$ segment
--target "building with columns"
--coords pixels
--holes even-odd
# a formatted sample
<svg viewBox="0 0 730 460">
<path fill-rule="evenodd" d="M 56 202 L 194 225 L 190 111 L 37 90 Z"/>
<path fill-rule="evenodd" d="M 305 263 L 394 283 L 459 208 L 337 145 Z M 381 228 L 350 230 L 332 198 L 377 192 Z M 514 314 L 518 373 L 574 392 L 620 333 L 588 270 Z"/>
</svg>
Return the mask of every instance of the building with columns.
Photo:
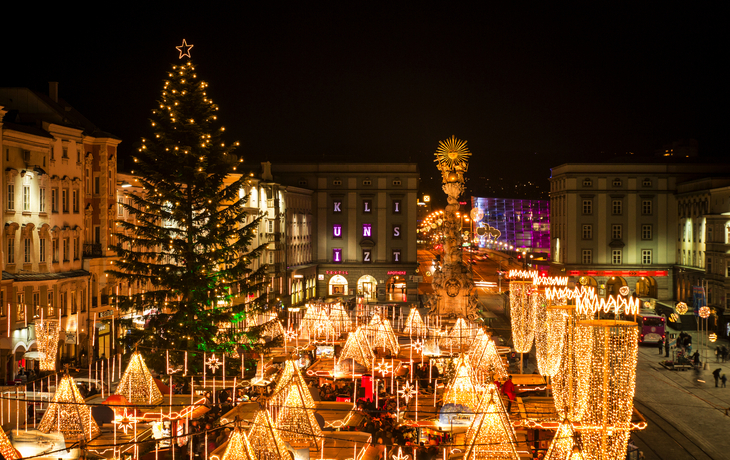
<svg viewBox="0 0 730 460">
<path fill-rule="evenodd" d="M 84 246 L 88 239 L 85 223 L 88 219 L 86 197 L 90 181 L 87 162 L 100 145 L 113 156 L 120 141 L 110 134 L 102 132 L 58 96 L 58 84 L 51 83 L 48 96 L 25 88 L 0 88 L 0 111 L 2 134 L 0 138 L 1 166 L 4 175 L 1 194 L 3 214 L 2 237 L 2 287 L 0 291 L 0 329 L 11 329 L 0 332 L 0 380 L 9 378 L 22 366 L 34 366 L 23 358 L 24 353 L 35 349 L 34 322 L 42 318 L 60 321 L 61 335 L 60 357 L 68 360 L 79 359 L 87 354 L 92 336 L 88 324 L 90 272 L 84 269 Z"/>
<path fill-rule="evenodd" d="M 730 174 L 730 165 L 713 165 L 690 163 L 652 163 L 638 164 L 616 163 L 596 163 L 592 164 L 564 164 L 553 168 L 550 180 L 550 228 L 552 261 L 550 270 L 555 274 L 569 275 L 576 283 L 594 286 L 601 296 L 617 294 L 620 287 L 626 285 L 639 296 L 661 300 L 674 299 L 675 264 L 681 264 L 677 257 L 677 240 L 680 236 L 677 219 L 679 208 L 677 190 L 681 183 L 716 174 Z"/>
<path fill-rule="evenodd" d="M 413 279 L 417 265 L 416 235 L 419 174 L 417 165 L 410 163 L 376 164 L 301 164 L 277 163 L 272 166 L 274 180 L 283 184 L 312 190 L 312 216 L 314 224 L 311 243 L 312 263 L 316 265 L 316 282 L 313 296 L 320 298 L 351 298 L 357 296 L 367 302 L 392 303 L 417 302 L 417 284 Z"/>
</svg>

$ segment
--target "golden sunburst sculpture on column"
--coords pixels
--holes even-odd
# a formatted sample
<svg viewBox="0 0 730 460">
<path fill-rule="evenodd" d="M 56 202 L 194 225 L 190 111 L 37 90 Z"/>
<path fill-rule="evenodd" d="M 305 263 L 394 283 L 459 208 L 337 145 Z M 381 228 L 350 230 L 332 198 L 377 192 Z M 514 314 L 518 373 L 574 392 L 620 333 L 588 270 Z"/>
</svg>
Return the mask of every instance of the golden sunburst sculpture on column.
<svg viewBox="0 0 730 460">
<path fill-rule="evenodd" d="M 462 176 L 468 170 L 468 158 L 472 155 L 467 146 L 467 141 L 458 139 L 453 135 L 448 139 L 439 142 L 439 145 L 435 153 L 436 159 L 434 160 L 437 164 L 438 169 L 441 170 L 445 180 L 449 172 L 455 171 L 457 175 Z"/>
</svg>

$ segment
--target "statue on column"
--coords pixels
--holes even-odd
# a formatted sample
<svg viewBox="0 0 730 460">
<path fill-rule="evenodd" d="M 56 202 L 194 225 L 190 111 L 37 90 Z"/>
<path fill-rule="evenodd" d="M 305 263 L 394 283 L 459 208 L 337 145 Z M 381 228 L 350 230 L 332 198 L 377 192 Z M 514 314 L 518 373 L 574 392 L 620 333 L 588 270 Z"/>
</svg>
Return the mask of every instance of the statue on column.
<svg viewBox="0 0 730 460">
<path fill-rule="evenodd" d="M 464 175 L 468 169 L 468 158 L 471 154 L 466 146 L 467 142 L 453 137 L 440 142 L 435 154 L 437 166 L 442 175 L 442 188 L 447 196 L 447 205 L 444 212 L 443 233 L 443 264 L 434 274 L 432 284 L 434 292 L 429 301 L 430 312 L 446 317 L 468 317 L 474 319 L 477 315 L 477 300 L 471 267 L 463 262 L 461 220 L 456 214 L 460 206 L 457 198 L 465 191 L 465 180 Z"/>
</svg>

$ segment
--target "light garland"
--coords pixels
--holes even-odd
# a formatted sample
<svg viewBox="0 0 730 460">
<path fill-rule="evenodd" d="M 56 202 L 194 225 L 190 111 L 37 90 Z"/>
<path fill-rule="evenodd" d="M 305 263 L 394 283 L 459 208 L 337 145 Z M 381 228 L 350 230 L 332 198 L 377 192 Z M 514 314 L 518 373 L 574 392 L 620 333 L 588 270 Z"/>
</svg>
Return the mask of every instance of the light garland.
<svg viewBox="0 0 730 460">
<path fill-rule="evenodd" d="M 498 459 L 503 460 L 519 460 L 516 448 L 517 442 L 516 435 L 505 408 L 498 394 L 494 385 L 489 385 L 488 393 L 483 396 L 473 420 L 466 433 L 466 450 L 464 454 L 464 460 Z"/>
<path fill-rule="evenodd" d="M 538 270 L 523 270 L 513 269 L 508 272 L 508 277 L 512 280 L 524 280 L 531 279 L 534 286 L 567 286 L 569 277 L 541 276 Z"/>
<path fill-rule="evenodd" d="M 132 355 L 129 363 L 117 387 L 115 394 L 125 396 L 127 400 L 135 404 L 155 404 L 160 401 L 163 397 L 142 356 L 137 350 Z"/>
<path fill-rule="evenodd" d="M 56 320 L 41 320 L 35 324 L 35 332 L 38 344 L 38 348 L 40 357 L 40 371 L 54 371 L 56 368 L 56 359 L 60 336 L 60 323 Z"/>
<path fill-rule="evenodd" d="M 461 351 L 463 349 L 468 349 L 474 337 L 474 328 L 463 319 L 465 318 L 459 318 L 446 338 L 442 339 L 439 343 L 439 347 L 443 350 L 450 349 L 457 351 Z"/>
<path fill-rule="evenodd" d="M 591 457 L 603 460 L 618 460 L 624 458 L 631 428 L 631 420 L 635 387 L 639 329 L 636 323 L 628 321 L 600 320 L 579 321 L 577 331 L 578 336 L 590 337 L 590 373 L 586 383 L 588 390 L 588 403 L 586 412 L 582 419 L 582 424 L 589 427 L 581 431 L 584 452 L 591 453 Z"/>
<path fill-rule="evenodd" d="M 454 376 L 448 386 L 444 395 L 443 400 L 444 404 L 459 404 L 464 405 L 476 411 L 479 401 L 479 396 L 477 388 L 477 381 L 474 371 L 469 363 L 464 354 L 462 354 L 456 363 Z"/>
<path fill-rule="evenodd" d="M 253 422 L 247 437 L 251 447 L 255 455 L 257 460 L 290 460 L 291 457 L 281 436 L 278 429 L 276 428 L 268 411 L 263 409 L 256 412 Z"/>
<path fill-rule="evenodd" d="M 535 290 L 531 282 L 521 281 L 512 281 L 510 284 L 510 314 L 513 344 L 514 348 L 517 353 L 528 353 L 531 349 L 534 338 L 532 294 Z"/>
<path fill-rule="evenodd" d="M 256 455 L 244 431 L 237 424 L 229 439 L 225 451 L 221 460 L 257 460 Z"/>
<path fill-rule="evenodd" d="M 367 338 L 363 330 L 363 326 L 360 326 L 354 333 L 350 333 L 340 355 L 337 365 L 340 372 L 352 363 L 353 359 L 357 363 L 363 366 L 370 371 L 374 355 Z M 355 373 L 354 367 L 351 374 Z"/>
<path fill-rule="evenodd" d="M 597 313 L 601 312 L 608 313 L 634 315 L 639 313 L 641 303 L 640 298 L 616 296 L 608 296 L 608 300 L 595 296 L 581 296 L 576 299 L 577 314 L 584 314 L 593 316 Z"/>
<path fill-rule="evenodd" d="M 90 406 L 84 404 L 84 400 L 79 391 L 74 380 L 70 375 L 66 374 L 62 378 L 54 395 L 53 400 L 46 411 L 38 427 L 41 432 L 61 431 L 65 437 L 93 438 L 99 432 L 99 428 L 92 416 Z"/>
<path fill-rule="evenodd" d="M 420 336 L 425 332 L 426 328 L 425 324 L 417 308 L 413 307 L 410 311 L 405 323 L 405 326 L 403 330 L 404 334 Z"/>
</svg>

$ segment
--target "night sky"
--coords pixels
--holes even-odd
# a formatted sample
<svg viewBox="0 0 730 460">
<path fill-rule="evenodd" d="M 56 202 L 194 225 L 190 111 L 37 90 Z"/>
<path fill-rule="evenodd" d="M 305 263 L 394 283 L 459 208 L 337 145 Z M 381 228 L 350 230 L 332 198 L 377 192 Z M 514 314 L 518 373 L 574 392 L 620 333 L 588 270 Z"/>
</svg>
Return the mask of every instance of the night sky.
<svg viewBox="0 0 730 460">
<path fill-rule="evenodd" d="M 149 135 L 147 119 L 170 65 L 179 62 L 176 47 L 186 38 L 199 75 L 210 83 L 209 93 L 218 104 L 230 141 L 241 140 L 240 153 L 252 167 L 262 161 L 418 161 L 425 191 L 434 192 L 438 178 L 432 155 L 439 141 L 453 135 L 467 140 L 473 155 L 468 175 L 470 195 L 544 197 L 551 167 L 570 161 L 592 162 L 615 159 L 630 152 L 648 157 L 665 143 L 685 138 L 698 139 L 701 159 L 722 159 L 726 152 L 726 74 L 727 40 L 722 10 L 669 8 L 669 4 L 638 10 L 631 6 L 607 9 L 561 8 L 547 2 L 538 8 L 520 4 L 512 9 L 483 5 L 476 8 L 445 2 L 418 2 L 376 6 L 370 2 L 244 2 L 236 9 L 217 8 L 219 2 L 171 3 L 167 12 L 122 4 L 78 10 L 39 11 L 38 5 L 3 23 L 3 57 L 0 63 L 0 86 L 26 86 L 47 93 L 47 81 L 59 81 L 59 94 L 100 128 L 122 138 L 121 155 L 127 156 L 141 136 Z"/>
</svg>

